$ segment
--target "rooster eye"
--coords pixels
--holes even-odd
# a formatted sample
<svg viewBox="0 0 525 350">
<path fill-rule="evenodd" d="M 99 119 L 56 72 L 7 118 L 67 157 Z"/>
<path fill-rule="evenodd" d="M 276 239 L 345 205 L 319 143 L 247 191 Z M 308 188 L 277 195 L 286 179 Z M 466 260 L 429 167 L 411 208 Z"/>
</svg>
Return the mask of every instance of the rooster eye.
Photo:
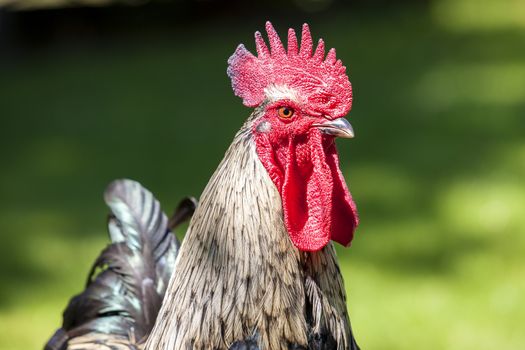
<svg viewBox="0 0 525 350">
<path fill-rule="evenodd" d="M 286 107 L 283 106 L 278 109 L 278 114 L 280 118 L 286 119 L 290 118 L 294 115 L 294 111 L 292 108 Z"/>
</svg>

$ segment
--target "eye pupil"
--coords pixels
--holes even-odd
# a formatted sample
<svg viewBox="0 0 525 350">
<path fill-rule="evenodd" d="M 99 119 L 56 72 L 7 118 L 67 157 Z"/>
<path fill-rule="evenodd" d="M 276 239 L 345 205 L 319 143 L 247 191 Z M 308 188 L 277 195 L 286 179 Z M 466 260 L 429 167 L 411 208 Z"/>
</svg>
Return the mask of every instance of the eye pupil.
<svg viewBox="0 0 525 350">
<path fill-rule="evenodd" d="M 278 111 L 279 116 L 282 118 L 288 118 L 292 117 L 294 113 L 293 109 L 286 107 L 280 107 Z"/>
</svg>

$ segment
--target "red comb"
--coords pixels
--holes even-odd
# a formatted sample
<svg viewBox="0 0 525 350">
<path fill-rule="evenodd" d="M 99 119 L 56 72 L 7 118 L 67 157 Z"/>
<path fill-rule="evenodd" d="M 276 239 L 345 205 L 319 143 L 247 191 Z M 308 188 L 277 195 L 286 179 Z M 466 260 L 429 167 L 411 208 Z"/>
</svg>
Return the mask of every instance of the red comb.
<svg viewBox="0 0 525 350">
<path fill-rule="evenodd" d="M 324 115 L 329 118 L 336 118 L 346 115 L 351 108 L 352 98 L 352 91 L 350 82 L 346 74 L 346 69 L 336 57 L 335 49 L 330 49 L 325 59 L 324 41 L 320 39 L 316 50 L 312 54 L 312 39 L 308 25 L 303 24 L 301 45 L 300 49 L 293 29 L 288 30 L 288 47 L 286 51 L 278 35 L 270 22 L 266 22 L 266 29 L 270 45 L 270 50 L 259 32 L 255 33 L 257 57 L 248 51 L 243 44 L 239 45 L 234 53 L 229 59 L 227 72 L 232 82 L 232 87 L 236 96 L 242 98 L 244 105 L 251 107 L 258 106 L 265 98 L 264 89 L 271 85 L 284 85 L 297 91 L 302 99 L 306 102 L 311 113 Z"/>
</svg>

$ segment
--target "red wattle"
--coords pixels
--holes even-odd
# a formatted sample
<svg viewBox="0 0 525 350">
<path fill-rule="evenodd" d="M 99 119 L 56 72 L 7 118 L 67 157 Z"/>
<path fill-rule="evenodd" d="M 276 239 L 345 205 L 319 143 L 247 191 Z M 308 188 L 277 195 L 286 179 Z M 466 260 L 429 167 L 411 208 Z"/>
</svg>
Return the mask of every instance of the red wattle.
<svg viewBox="0 0 525 350">
<path fill-rule="evenodd" d="M 297 248 L 303 251 L 316 251 L 322 249 L 331 239 L 345 246 L 351 242 L 354 231 L 358 223 L 356 208 L 338 165 L 337 153 L 332 137 L 323 136 L 318 130 L 312 129 L 304 140 L 292 140 L 286 145 L 282 145 L 277 149 L 273 149 L 272 157 L 260 157 L 281 195 L 284 215 L 284 222 L 292 241 Z M 268 152 L 272 148 L 264 137 L 257 141 L 259 154 Z"/>
<path fill-rule="evenodd" d="M 353 238 L 354 232 L 359 222 L 359 219 L 356 206 L 347 187 L 345 180 L 339 166 L 339 161 L 337 152 L 334 143 L 332 146 L 327 149 L 327 162 L 331 170 L 334 181 L 331 217 L 332 215 L 332 225 L 331 229 L 332 235 L 331 239 L 347 247 L 351 242 Z"/>
</svg>

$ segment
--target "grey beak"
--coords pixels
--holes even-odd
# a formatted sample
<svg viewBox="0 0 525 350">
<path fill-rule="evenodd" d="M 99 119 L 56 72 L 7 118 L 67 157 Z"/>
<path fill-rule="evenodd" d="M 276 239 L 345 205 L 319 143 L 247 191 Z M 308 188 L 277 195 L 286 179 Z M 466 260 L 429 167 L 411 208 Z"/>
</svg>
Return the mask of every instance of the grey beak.
<svg viewBox="0 0 525 350">
<path fill-rule="evenodd" d="M 337 119 L 317 124 L 313 124 L 313 126 L 317 127 L 320 131 L 326 134 L 338 137 L 345 138 L 354 138 L 354 132 L 352 127 L 348 120 L 344 118 L 337 118 Z"/>
</svg>

